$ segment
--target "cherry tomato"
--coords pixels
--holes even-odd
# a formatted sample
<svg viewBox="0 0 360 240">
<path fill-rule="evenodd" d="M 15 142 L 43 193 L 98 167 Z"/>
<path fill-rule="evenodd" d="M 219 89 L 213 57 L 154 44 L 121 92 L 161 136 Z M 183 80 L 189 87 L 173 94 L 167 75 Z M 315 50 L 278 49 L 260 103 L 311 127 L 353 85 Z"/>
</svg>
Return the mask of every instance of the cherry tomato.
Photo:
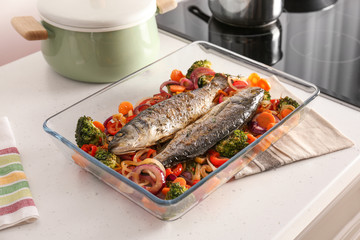
<svg viewBox="0 0 360 240">
<path fill-rule="evenodd" d="M 121 114 L 126 115 L 130 110 L 133 111 L 133 106 L 130 102 L 126 101 L 124 101 L 120 103 L 118 109 L 119 113 L 123 113 Z"/>
</svg>

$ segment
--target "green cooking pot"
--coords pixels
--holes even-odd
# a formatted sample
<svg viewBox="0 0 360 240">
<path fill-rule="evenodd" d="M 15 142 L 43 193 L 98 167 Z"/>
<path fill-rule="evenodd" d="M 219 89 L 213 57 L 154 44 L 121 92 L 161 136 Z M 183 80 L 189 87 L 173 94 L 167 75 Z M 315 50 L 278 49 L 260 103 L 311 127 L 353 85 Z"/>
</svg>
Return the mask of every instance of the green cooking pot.
<svg viewBox="0 0 360 240">
<path fill-rule="evenodd" d="M 64 76 L 79 81 L 99 83 L 114 82 L 154 61 L 157 57 L 159 50 L 158 30 L 155 18 L 156 12 L 163 13 L 176 7 L 176 0 L 139 0 L 135 1 L 121 0 L 95 0 L 91 1 L 85 0 L 38 0 L 38 9 L 42 20 L 41 24 L 32 17 L 16 17 L 12 19 L 12 24 L 17 31 L 28 40 L 42 40 L 41 47 L 42 53 L 46 61 L 55 71 Z"/>
</svg>

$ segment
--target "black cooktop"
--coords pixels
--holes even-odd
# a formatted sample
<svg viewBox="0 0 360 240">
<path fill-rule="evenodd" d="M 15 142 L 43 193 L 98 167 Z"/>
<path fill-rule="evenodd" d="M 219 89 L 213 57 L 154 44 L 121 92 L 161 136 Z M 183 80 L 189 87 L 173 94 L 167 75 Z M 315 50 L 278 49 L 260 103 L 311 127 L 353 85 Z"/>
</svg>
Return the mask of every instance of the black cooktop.
<svg viewBox="0 0 360 240">
<path fill-rule="evenodd" d="M 331 6 L 321 9 L 289 9 L 285 9 L 277 21 L 267 26 L 254 28 L 243 28 L 230 26 L 220 22 L 213 18 L 207 0 L 192 0 L 180 2 L 175 10 L 156 17 L 159 28 L 163 30 L 179 36 L 191 41 L 202 40 L 211 42 L 295 76 L 317 85 L 322 93 L 358 108 L 360 108 L 360 0 L 339 0 Z"/>
</svg>

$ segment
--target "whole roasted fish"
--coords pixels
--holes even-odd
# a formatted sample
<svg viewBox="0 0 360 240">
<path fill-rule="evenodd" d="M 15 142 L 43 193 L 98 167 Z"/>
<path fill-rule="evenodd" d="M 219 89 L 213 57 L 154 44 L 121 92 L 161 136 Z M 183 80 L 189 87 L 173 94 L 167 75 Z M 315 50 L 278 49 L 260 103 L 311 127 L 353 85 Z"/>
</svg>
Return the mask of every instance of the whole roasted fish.
<svg viewBox="0 0 360 240">
<path fill-rule="evenodd" d="M 155 156 L 155 159 L 159 160 L 166 167 L 171 167 L 176 164 L 203 154 L 221 140 L 237 129 L 240 128 L 253 117 L 259 104 L 263 97 L 264 93 L 263 89 L 256 87 L 246 89 L 239 92 L 232 97 L 214 107 L 205 115 L 182 130 L 178 131 L 173 138 L 168 144 L 165 149 Z"/>
<path fill-rule="evenodd" d="M 131 152 L 151 146 L 170 138 L 178 131 L 196 120 L 210 110 L 214 104 L 213 101 L 218 91 L 228 86 L 226 77 L 220 74 L 217 74 L 210 83 L 201 88 L 188 92 L 181 93 L 150 107 L 143 111 L 121 129 L 109 143 L 109 150 L 115 154 L 122 154 Z"/>
</svg>

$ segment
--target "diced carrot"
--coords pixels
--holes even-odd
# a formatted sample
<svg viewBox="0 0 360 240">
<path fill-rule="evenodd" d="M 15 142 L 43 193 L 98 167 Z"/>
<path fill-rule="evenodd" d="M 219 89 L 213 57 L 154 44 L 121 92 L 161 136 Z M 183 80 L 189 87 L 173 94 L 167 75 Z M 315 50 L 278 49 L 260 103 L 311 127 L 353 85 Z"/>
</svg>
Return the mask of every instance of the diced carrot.
<svg viewBox="0 0 360 240">
<path fill-rule="evenodd" d="M 276 119 L 275 118 L 271 113 L 267 112 L 263 112 L 259 114 L 256 118 L 256 120 L 259 126 L 266 129 L 267 126 L 271 123 L 275 123 Z"/>
<path fill-rule="evenodd" d="M 175 69 L 171 72 L 170 79 L 174 81 L 180 82 L 181 79 L 185 77 L 181 71 L 176 69 Z"/>
<path fill-rule="evenodd" d="M 165 195 L 167 194 L 167 192 L 171 189 L 168 187 L 164 187 L 161 192 Z"/>
<path fill-rule="evenodd" d="M 258 81 L 260 80 L 260 76 L 256 73 L 252 73 L 248 78 L 248 81 L 251 87 L 252 85 L 253 87 L 257 86 Z"/>
<path fill-rule="evenodd" d="M 172 182 L 174 183 L 178 183 L 182 186 L 186 186 L 186 180 L 182 177 L 178 177 Z"/>
<path fill-rule="evenodd" d="M 97 121 L 93 121 L 93 123 L 95 126 L 96 127 L 102 131 L 103 133 L 105 131 L 105 127 L 104 126 L 101 122 Z"/>
<path fill-rule="evenodd" d="M 288 108 L 283 108 L 285 109 L 282 109 L 280 113 L 281 119 L 283 119 L 284 118 L 292 112 L 292 110 Z"/>
<path fill-rule="evenodd" d="M 270 83 L 265 79 L 261 78 L 260 78 L 257 83 L 257 86 L 267 91 L 270 91 L 271 87 Z"/>
<path fill-rule="evenodd" d="M 248 133 L 247 136 L 247 140 L 248 138 L 247 142 L 250 144 L 256 140 L 257 138 L 252 135 L 253 134 Z"/>
<path fill-rule="evenodd" d="M 184 186 L 188 189 L 192 187 L 189 185 Z"/>
<path fill-rule="evenodd" d="M 169 87 L 170 91 L 174 93 L 183 92 L 186 88 L 185 86 L 179 85 L 170 85 Z"/>
<path fill-rule="evenodd" d="M 126 101 L 124 101 L 120 103 L 118 109 L 119 113 L 123 114 L 124 115 L 128 114 L 128 113 L 130 110 L 133 111 L 133 106 L 130 102 Z"/>
</svg>

